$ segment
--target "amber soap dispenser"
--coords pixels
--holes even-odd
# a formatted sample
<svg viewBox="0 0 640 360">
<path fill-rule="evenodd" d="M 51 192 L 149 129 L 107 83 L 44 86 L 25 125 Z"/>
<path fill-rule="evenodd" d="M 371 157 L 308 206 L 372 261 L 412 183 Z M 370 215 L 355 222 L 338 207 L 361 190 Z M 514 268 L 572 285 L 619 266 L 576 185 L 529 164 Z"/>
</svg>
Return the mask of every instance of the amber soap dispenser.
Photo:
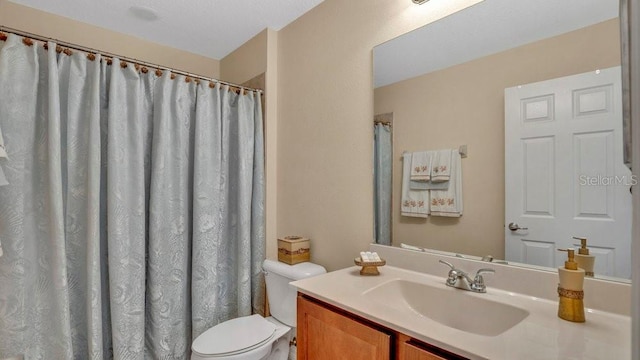
<svg viewBox="0 0 640 360">
<path fill-rule="evenodd" d="M 559 284 L 558 289 L 559 301 L 558 316 L 565 320 L 573 322 L 585 322 L 584 301 L 584 293 L 583 289 L 585 272 L 584 269 L 579 268 L 577 262 L 575 262 L 575 249 L 559 249 L 559 251 L 566 251 L 569 255 L 564 267 L 558 267 L 559 275 Z"/>
</svg>

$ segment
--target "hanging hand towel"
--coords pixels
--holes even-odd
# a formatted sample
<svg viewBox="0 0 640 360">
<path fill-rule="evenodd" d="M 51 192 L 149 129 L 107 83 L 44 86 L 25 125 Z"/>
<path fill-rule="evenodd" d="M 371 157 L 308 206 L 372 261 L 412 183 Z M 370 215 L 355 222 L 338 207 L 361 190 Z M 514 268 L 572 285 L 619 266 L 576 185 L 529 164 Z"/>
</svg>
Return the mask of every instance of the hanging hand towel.
<svg viewBox="0 0 640 360">
<path fill-rule="evenodd" d="M 457 149 L 450 150 L 451 166 L 449 186 L 448 190 L 431 190 L 431 194 L 430 211 L 432 216 L 457 217 L 462 216 L 463 210 L 462 175 L 461 157 Z"/>
<path fill-rule="evenodd" d="M 402 195 L 401 202 L 401 216 L 418 217 L 425 218 L 429 216 L 429 191 L 419 190 L 411 190 L 409 185 L 411 176 L 412 154 L 406 153 L 403 157 Z"/>
<path fill-rule="evenodd" d="M 439 150 L 434 155 L 434 160 L 432 163 L 431 181 L 435 183 L 449 181 L 452 163 L 452 150 Z"/>
<path fill-rule="evenodd" d="M 411 160 L 411 172 L 410 179 L 413 181 L 429 182 L 431 178 L 431 169 L 433 153 L 429 151 L 425 151 L 421 152 L 416 152 L 412 153 Z"/>
</svg>

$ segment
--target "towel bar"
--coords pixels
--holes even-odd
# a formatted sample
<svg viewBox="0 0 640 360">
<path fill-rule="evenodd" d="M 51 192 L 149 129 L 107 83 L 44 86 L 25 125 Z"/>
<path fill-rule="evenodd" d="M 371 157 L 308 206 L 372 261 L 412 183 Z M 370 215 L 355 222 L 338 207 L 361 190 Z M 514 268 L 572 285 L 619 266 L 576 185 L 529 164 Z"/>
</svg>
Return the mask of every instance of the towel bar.
<svg viewBox="0 0 640 360">
<path fill-rule="evenodd" d="M 461 156 L 461 158 L 466 158 L 468 155 L 468 150 L 467 145 L 460 145 L 458 148 L 459 153 Z M 409 153 L 411 153 L 408 151 L 403 151 L 402 155 Z"/>
</svg>

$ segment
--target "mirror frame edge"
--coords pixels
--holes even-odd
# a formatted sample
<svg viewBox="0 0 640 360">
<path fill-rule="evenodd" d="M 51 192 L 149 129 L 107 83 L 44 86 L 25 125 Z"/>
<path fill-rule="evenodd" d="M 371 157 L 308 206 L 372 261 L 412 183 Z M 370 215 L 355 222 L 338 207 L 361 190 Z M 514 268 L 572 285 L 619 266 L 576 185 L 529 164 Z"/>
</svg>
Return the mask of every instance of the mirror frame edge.
<svg viewBox="0 0 640 360">
<path fill-rule="evenodd" d="M 622 30 L 628 35 L 629 61 L 630 92 L 629 101 L 630 99 L 631 120 L 632 146 L 632 165 L 633 173 L 637 174 L 640 164 L 640 106 L 633 106 L 633 104 L 640 104 L 640 66 L 634 66 L 631 64 L 640 64 L 640 36 L 634 36 L 634 34 L 640 34 L 640 0 L 621 0 L 621 5 L 626 5 L 628 19 L 627 24 L 627 28 Z M 640 304 L 640 263 L 640 211 L 633 211 L 632 234 L 632 304 L 637 304 L 631 308 L 632 325 L 632 338 L 636 339 L 640 338 Z M 634 341 L 632 344 L 632 359 L 640 359 L 640 342 Z M 633 205 L 635 209 L 640 209 L 640 192 L 636 191 L 633 194 Z"/>
</svg>

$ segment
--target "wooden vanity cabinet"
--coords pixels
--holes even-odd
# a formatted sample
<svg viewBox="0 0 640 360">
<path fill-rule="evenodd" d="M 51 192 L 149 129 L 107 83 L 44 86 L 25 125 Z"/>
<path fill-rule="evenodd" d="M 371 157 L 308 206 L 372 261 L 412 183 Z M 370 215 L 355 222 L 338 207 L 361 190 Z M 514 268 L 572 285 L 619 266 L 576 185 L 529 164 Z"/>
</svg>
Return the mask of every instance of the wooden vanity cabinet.
<svg viewBox="0 0 640 360">
<path fill-rule="evenodd" d="M 297 360 L 335 360 L 339 359 L 360 360 L 387 360 L 391 359 L 392 334 L 363 323 L 300 295 L 297 301 Z"/>
<path fill-rule="evenodd" d="M 308 296 L 299 293 L 297 301 L 297 359 L 304 360 L 459 360 L 466 359 L 377 324 Z"/>
</svg>

